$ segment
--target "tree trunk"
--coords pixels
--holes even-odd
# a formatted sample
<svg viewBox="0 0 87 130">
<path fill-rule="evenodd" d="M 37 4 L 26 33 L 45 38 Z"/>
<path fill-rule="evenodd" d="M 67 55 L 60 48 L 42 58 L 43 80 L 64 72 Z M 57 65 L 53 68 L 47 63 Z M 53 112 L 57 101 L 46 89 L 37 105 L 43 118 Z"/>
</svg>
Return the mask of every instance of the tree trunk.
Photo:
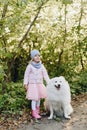
<svg viewBox="0 0 87 130">
<path fill-rule="evenodd" d="M 83 7 L 82 0 L 81 1 L 81 7 L 79 20 L 78 29 L 78 39 L 80 38 L 80 34 L 81 26 L 81 22 L 83 14 Z M 79 50 L 80 62 L 82 69 L 83 71 L 84 69 L 83 57 L 81 53 L 81 49 L 80 44 L 82 44 L 80 40 L 78 40 L 78 45 Z"/>
</svg>

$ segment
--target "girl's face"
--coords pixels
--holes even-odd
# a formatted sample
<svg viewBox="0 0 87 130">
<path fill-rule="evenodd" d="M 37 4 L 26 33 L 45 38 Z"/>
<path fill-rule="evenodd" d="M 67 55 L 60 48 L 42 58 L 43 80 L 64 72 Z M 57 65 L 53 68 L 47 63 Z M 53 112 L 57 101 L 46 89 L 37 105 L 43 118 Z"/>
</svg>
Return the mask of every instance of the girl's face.
<svg viewBox="0 0 87 130">
<path fill-rule="evenodd" d="M 37 63 L 40 62 L 40 55 L 35 55 L 35 58 L 34 56 L 33 61 Z"/>
</svg>

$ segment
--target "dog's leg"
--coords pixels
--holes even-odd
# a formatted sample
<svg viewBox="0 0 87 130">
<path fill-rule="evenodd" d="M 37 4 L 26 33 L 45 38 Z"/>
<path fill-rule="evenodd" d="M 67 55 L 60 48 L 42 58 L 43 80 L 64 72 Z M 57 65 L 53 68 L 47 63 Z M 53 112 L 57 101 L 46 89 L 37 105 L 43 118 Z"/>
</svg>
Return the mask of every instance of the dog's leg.
<svg viewBox="0 0 87 130">
<path fill-rule="evenodd" d="M 49 115 L 48 119 L 53 119 L 53 108 L 51 104 L 49 110 L 50 108 L 50 117 Z"/>
<path fill-rule="evenodd" d="M 64 113 L 64 117 L 67 119 L 71 119 L 70 112 L 69 114 L 70 109 L 69 111 L 69 106 L 66 104 L 65 103 L 63 107 Z"/>
<path fill-rule="evenodd" d="M 70 119 L 71 119 L 71 116 L 69 116 L 73 113 L 73 109 L 71 105 L 72 104 L 70 104 L 66 106 L 65 109 L 65 118 Z"/>
</svg>

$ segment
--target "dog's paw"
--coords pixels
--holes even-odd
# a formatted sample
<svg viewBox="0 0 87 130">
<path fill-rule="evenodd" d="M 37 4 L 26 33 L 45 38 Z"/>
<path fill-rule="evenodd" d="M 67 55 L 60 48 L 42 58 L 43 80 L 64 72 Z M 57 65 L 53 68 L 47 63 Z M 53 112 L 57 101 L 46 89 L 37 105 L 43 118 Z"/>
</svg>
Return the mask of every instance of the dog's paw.
<svg viewBox="0 0 87 130">
<path fill-rule="evenodd" d="M 67 116 L 69 115 L 65 116 L 65 118 L 70 120 L 71 118 L 71 116 Z"/>
<path fill-rule="evenodd" d="M 49 120 L 53 119 L 50 115 L 48 118 Z"/>
</svg>

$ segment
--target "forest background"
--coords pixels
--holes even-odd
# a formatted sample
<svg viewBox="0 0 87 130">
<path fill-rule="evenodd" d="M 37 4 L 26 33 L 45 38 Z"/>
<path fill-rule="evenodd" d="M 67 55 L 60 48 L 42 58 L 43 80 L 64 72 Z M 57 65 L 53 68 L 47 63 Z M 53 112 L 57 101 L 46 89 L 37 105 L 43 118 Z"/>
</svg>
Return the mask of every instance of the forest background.
<svg viewBox="0 0 87 130">
<path fill-rule="evenodd" d="M 25 91 L 23 85 L 23 81 L 24 73 L 25 69 L 31 58 L 29 54 L 32 49 L 38 49 L 41 54 L 41 58 L 43 63 L 47 69 L 50 77 L 51 78 L 62 75 L 67 79 L 70 85 L 72 97 L 74 95 L 85 93 L 87 92 L 87 1 L 85 0 L 0 0 L 0 115 L 6 114 L 10 116 L 17 115 L 22 115 L 24 109 L 29 109 L 30 103 L 25 98 Z"/>
</svg>

